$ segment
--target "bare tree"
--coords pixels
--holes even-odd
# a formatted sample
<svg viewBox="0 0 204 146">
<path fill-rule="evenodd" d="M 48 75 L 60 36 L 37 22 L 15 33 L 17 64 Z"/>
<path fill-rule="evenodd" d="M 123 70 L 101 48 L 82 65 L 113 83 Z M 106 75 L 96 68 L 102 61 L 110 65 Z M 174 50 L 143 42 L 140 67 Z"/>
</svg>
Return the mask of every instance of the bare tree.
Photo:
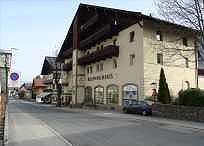
<svg viewBox="0 0 204 146">
<path fill-rule="evenodd" d="M 159 9 L 159 14 L 165 18 L 168 21 L 179 24 L 184 25 L 188 27 L 190 27 L 196 31 L 197 31 L 197 36 L 195 44 L 196 44 L 195 55 L 196 71 L 198 68 L 198 58 L 199 60 L 199 61 L 204 62 L 204 16 L 204 0 L 159 0 L 157 3 L 157 5 Z M 198 75 L 196 75 L 197 81 L 197 88 L 198 86 Z M 179 51 L 177 50 L 176 50 L 177 52 Z M 180 54 L 181 56 L 183 55 L 181 54 Z"/>
</svg>

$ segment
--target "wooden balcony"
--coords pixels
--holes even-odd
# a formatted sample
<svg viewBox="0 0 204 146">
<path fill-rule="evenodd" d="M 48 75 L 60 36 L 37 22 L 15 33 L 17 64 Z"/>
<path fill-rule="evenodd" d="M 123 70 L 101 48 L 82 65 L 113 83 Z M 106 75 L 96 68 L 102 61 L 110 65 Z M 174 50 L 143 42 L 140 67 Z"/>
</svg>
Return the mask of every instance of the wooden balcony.
<svg viewBox="0 0 204 146">
<path fill-rule="evenodd" d="M 68 63 L 63 65 L 63 71 L 71 71 L 72 69 L 72 62 Z"/>
<path fill-rule="evenodd" d="M 90 54 L 84 56 L 78 59 L 78 64 L 81 65 L 86 65 L 97 62 L 103 60 L 108 59 L 106 58 L 118 57 L 119 55 L 119 46 L 112 45 L 108 45 L 110 46 L 104 47 L 104 49 L 97 51 L 94 52 Z"/>
<path fill-rule="evenodd" d="M 104 40 L 105 39 L 112 37 L 113 35 L 117 35 L 118 33 L 117 26 L 112 25 L 108 24 L 103 27 L 99 29 L 99 30 L 92 34 L 88 37 L 80 42 L 80 49 L 86 49 Z"/>
</svg>

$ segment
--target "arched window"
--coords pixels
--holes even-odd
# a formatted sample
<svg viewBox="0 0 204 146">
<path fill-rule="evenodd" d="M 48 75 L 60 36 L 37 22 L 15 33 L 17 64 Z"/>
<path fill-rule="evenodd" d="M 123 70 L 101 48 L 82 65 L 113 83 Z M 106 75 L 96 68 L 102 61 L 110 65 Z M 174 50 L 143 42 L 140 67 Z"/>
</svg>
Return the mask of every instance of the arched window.
<svg viewBox="0 0 204 146">
<path fill-rule="evenodd" d="M 126 99 L 138 99 L 138 87 L 134 84 L 127 84 L 123 86 L 123 98 Z"/>
<path fill-rule="evenodd" d="M 119 89 L 117 85 L 109 85 L 107 88 L 107 96 L 106 100 L 107 104 L 118 104 L 119 100 Z"/>
<path fill-rule="evenodd" d="M 95 100 L 95 104 L 104 104 L 104 88 L 101 86 L 97 86 L 96 88 L 95 86 L 94 93 L 94 100 L 95 98 L 94 102 Z"/>
<path fill-rule="evenodd" d="M 92 97 L 92 87 L 86 87 L 85 90 L 85 95 L 84 102 L 87 103 L 92 103 L 93 102 Z"/>
</svg>

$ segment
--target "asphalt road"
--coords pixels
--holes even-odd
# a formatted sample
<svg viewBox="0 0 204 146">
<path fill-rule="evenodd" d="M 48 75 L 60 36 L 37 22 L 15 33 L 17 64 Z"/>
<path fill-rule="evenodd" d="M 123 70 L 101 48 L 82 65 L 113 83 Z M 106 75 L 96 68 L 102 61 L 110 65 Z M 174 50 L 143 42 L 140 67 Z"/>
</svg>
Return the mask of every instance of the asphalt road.
<svg viewBox="0 0 204 146">
<path fill-rule="evenodd" d="M 56 108 L 55 106 L 32 103 L 20 100 L 10 100 L 8 108 L 9 120 L 9 146 L 57 146 L 71 145 L 78 146 L 204 146 L 204 124 L 198 123 L 161 119 L 149 117 L 144 117 L 136 115 L 129 115 L 110 112 L 90 110 L 73 109 L 65 108 Z"/>
</svg>

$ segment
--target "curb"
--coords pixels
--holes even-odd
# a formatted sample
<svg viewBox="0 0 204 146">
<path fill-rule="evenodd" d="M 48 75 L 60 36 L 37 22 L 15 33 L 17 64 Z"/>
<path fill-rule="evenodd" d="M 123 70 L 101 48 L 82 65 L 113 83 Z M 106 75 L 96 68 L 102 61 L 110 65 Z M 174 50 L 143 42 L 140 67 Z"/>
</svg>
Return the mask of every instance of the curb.
<svg viewBox="0 0 204 146">
<path fill-rule="evenodd" d="M 4 146 L 8 146 L 8 112 L 6 107 L 5 116 L 5 120 L 4 133 Z"/>
</svg>

